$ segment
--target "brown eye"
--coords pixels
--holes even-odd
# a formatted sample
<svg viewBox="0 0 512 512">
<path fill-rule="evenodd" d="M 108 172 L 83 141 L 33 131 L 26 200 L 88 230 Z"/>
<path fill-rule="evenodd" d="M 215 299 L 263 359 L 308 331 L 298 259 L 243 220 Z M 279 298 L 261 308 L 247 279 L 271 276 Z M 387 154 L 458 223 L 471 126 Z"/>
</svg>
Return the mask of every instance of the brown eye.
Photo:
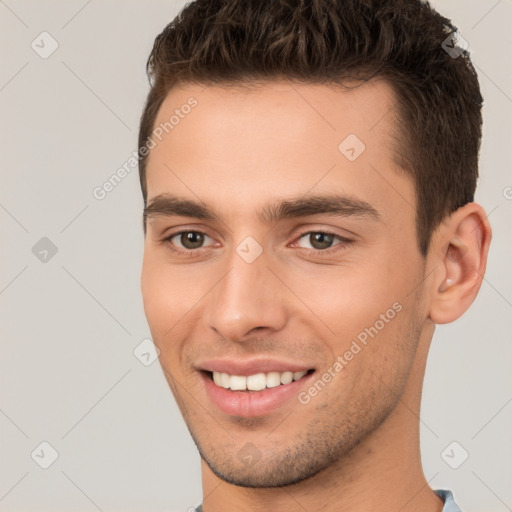
<svg viewBox="0 0 512 512">
<path fill-rule="evenodd" d="M 204 233 L 199 231 L 184 231 L 173 234 L 165 240 L 178 248 L 178 250 L 186 250 L 190 251 L 202 248 L 206 241 L 213 242 L 213 239 Z"/>
<path fill-rule="evenodd" d="M 335 251 L 344 250 L 353 244 L 354 240 L 329 232 L 319 231 L 311 231 L 305 232 L 298 238 L 296 245 L 307 250 L 312 254 L 319 255 L 323 253 L 326 255 L 330 254 Z"/>
<path fill-rule="evenodd" d="M 317 233 L 313 233 L 309 234 L 309 241 L 312 247 L 319 250 L 329 248 L 332 244 L 335 236 L 325 233 L 319 232 Z"/>
<path fill-rule="evenodd" d="M 196 249 L 202 246 L 204 239 L 204 234 L 197 232 L 183 232 L 180 236 L 180 241 L 183 247 L 190 249 Z"/>
<path fill-rule="evenodd" d="M 322 232 L 309 232 L 303 234 L 299 239 L 299 246 L 304 248 L 316 250 L 323 250 L 328 249 L 334 245 L 338 245 L 332 242 L 336 239 L 341 239 L 341 237 L 330 233 Z"/>
</svg>

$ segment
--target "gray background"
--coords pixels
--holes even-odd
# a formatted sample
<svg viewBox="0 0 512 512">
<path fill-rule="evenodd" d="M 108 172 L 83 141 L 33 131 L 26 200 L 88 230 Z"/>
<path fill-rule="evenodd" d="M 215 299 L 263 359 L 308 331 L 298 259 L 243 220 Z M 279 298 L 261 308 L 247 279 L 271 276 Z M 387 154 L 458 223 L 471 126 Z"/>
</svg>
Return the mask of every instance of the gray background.
<svg viewBox="0 0 512 512">
<path fill-rule="evenodd" d="M 184 511 L 201 501 L 199 458 L 157 362 L 147 367 L 133 355 L 134 348 L 150 335 L 143 313 L 139 284 L 142 250 L 141 199 L 136 168 L 100 202 L 91 193 L 127 161 L 136 148 L 138 121 L 148 88 L 144 68 L 154 38 L 185 3 L 180 1 L 81 1 L 0 0 L 1 68 L 0 72 L 1 152 L 0 222 L 3 242 L 0 289 L 2 349 L 0 360 L 1 390 L 0 413 L 1 442 L 0 511 L 173 511 Z M 487 274 L 477 301 L 465 316 L 451 325 L 438 327 L 428 363 L 421 418 L 421 446 L 425 475 L 433 488 L 451 488 L 464 511 L 512 511 L 512 451 L 511 322 L 512 300 L 510 232 L 512 201 L 511 150 L 512 75 L 510 65 L 512 0 L 470 2 L 437 0 L 434 4 L 458 25 L 477 67 L 486 104 L 478 200 L 486 208 L 494 233 Z M 60 46 L 45 60 L 30 47 L 42 31 L 48 31 Z M 39 444 L 45 440 L 60 454 L 48 470 L 39 467 L 52 453 Z M 455 440 L 458 444 L 448 449 L 452 465 L 468 451 L 469 459 L 453 470 L 441 454 Z M 44 256 L 45 242 L 33 254 L 33 246 L 45 236 L 57 247 L 57 253 Z M 44 51 L 50 49 L 50 40 L 45 38 Z"/>
</svg>

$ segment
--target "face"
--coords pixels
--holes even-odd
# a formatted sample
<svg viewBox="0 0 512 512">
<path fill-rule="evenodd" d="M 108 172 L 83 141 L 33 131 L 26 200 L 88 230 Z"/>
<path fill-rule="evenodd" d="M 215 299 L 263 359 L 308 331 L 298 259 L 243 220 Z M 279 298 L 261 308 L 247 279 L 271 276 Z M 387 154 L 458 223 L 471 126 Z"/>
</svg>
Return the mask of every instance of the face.
<svg viewBox="0 0 512 512">
<path fill-rule="evenodd" d="M 390 112 L 395 101 L 391 87 L 383 80 L 340 91 L 323 86 L 275 81 L 249 89 L 190 85 L 173 88 L 159 111 L 155 127 L 167 125 L 154 140 L 147 166 L 147 228 L 142 276 L 144 306 L 154 341 L 161 352 L 160 363 L 201 456 L 216 475 L 231 483 L 251 487 L 279 486 L 301 481 L 346 458 L 362 439 L 376 432 L 393 411 L 408 381 L 426 315 L 422 287 L 425 264 L 417 248 L 414 184 L 394 163 L 393 134 L 397 121 Z"/>
</svg>

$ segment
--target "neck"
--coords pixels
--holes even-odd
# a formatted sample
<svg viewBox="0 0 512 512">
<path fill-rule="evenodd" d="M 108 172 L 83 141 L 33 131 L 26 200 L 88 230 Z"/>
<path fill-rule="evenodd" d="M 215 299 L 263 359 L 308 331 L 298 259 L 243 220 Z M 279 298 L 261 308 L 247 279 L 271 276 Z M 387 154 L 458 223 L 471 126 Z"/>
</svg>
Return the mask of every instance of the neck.
<svg viewBox="0 0 512 512">
<path fill-rule="evenodd" d="M 213 473 L 206 463 L 202 460 L 203 512 L 222 512 L 226 510 L 240 510 L 246 512 L 255 512 L 269 508 L 293 512 L 316 511 L 359 512 L 395 510 L 402 512 L 442 512 L 443 502 L 432 490 L 423 472 L 421 465 L 419 434 L 419 417 L 422 385 L 429 343 L 419 343 L 412 370 L 404 391 L 395 408 L 381 426 L 363 440 L 346 456 L 311 478 L 290 486 L 278 488 L 261 488 L 255 489 L 240 487 L 224 482 Z"/>
</svg>

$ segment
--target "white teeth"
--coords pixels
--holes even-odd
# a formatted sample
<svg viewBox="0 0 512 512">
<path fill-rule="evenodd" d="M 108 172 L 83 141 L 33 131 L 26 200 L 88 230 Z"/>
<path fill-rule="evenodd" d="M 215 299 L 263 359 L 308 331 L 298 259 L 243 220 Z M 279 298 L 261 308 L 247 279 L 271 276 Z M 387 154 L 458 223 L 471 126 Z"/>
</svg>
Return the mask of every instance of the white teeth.
<svg viewBox="0 0 512 512">
<path fill-rule="evenodd" d="M 263 372 L 258 374 L 252 375 L 247 377 L 247 389 L 253 391 L 258 391 L 264 389 L 266 386 L 266 376 Z"/>
<path fill-rule="evenodd" d="M 229 387 L 233 390 L 243 390 L 247 389 L 247 377 L 243 376 L 230 376 L 230 380 Z"/>
<path fill-rule="evenodd" d="M 282 373 L 280 379 L 281 384 L 288 384 L 292 382 L 293 380 L 293 372 L 289 371 Z"/>
<path fill-rule="evenodd" d="M 229 389 L 230 385 L 230 378 L 229 374 L 225 373 L 220 373 L 220 386 L 225 387 L 223 388 Z M 218 372 L 214 372 L 214 374 L 215 376 L 215 373 L 219 373 Z"/>
<path fill-rule="evenodd" d="M 266 376 L 266 387 L 270 388 L 279 386 L 281 384 L 280 377 L 280 373 L 278 372 L 269 372 Z"/>
<path fill-rule="evenodd" d="M 279 372 L 259 373 L 248 376 L 239 376 L 213 371 L 213 380 L 216 385 L 224 388 L 239 391 L 259 391 L 268 388 L 272 388 L 281 385 L 285 385 L 302 378 L 307 373 L 306 371 L 294 372 L 289 371 Z"/>
</svg>

